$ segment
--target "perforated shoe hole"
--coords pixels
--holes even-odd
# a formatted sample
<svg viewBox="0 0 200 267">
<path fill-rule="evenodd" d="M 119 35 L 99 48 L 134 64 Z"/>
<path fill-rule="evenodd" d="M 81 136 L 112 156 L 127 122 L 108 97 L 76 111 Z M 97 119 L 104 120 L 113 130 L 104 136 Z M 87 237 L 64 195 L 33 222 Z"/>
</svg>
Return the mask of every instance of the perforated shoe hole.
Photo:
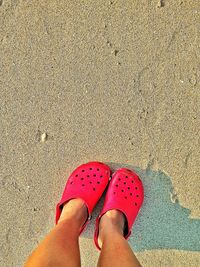
<svg viewBox="0 0 200 267">
<path fill-rule="evenodd" d="M 70 182 L 70 184 L 73 184 L 73 182 Z"/>
<path fill-rule="evenodd" d="M 93 191 L 97 190 L 95 189 L 97 188 L 93 188 Z"/>
<path fill-rule="evenodd" d="M 81 180 L 84 180 L 84 178 L 81 178 Z"/>
<path fill-rule="evenodd" d="M 85 184 L 82 184 L 82 186 L 85 186 Z"/>
<path fill-rule="evenodd" d="M 128 187 L 128 190 L 130 190 L 130 187 Z"/>
<path fill-rule="evenodd" d="M 139 196 L 140 195 L 136 195 L 137 199 Z"/>
<path fill-rule="evenodd" d="M 125 177 L 128 178 L 128 176 Z"/>
<path fill-rule="evenodd" d="M 130 193 L 130 196 L 132 196 L 132 193 Z"/>
<path fill-rule="evenodd" d="M 113 192 L 113 194 L 116 194 L 116 192 Z"/>
<path fill-rule="evenodd" d="M 133 183 L 134 183 L 134 180 L 130 181 Z"/>
<path fill-rule="evenodd" d="M 118 181 L 121 181 L 121 178 L 119 178 Z"/>
<path fill-rule="evenodd" d="M 95 177 L 96 177 L 96 174 L 92 175 Z"/>
<path fill-rule="evenodd" d="M 118 184 L 114 185 L 117 187 L 118 187 Z"/>
<path fill-rule="evenodd" d="M 78 177 L 78 174 L 76 174 L 75 177 Z"/>
<path fill-rule="evenodd" d="M 124 185 L 126 185 L 126 182 L 124 182 Z"/>
<path fill-rule="evenodd" d="M 98 167 L 97 170 L 98 171 L 100 171 Z"/>
<path fill-rule="evenodd" d="M 123 197 L 126 199 L 127 199 L 127 196 Z"/>
<path fill-rule="evenodd" d="M 100 184 L 99 180 L 98 182 L 97 180 L 97 184 Z"/>
<path fill-rule="evenodd" d="M 135 187 L 136 191 L 138 188 L 139 187 Z"/>
<path fill-rule="evenodd" d="M 89 168 L 89 170 L 92 170 L 92 168 Z"/>
<path fill-rule="evenodd" d="M 104 176 L 100 175 L 100 179 L 101 178 Z"/>
<path fill-rule="evenodd" d="M 92 184 L 91 180 L 89 183 Z"/>
<path fill-rule="evenodd" d="M 137 206 L 137 203 L 135 203 L 135 206 Z"/>
<path fill-rule="evenodd" d="M 87 175 L 88 179 L 90 176 L 91 175 Z"/>
<path fill-rule="evenodd" d="M 123 188 L 121 191 L 124 192 Z"/>
</svg>

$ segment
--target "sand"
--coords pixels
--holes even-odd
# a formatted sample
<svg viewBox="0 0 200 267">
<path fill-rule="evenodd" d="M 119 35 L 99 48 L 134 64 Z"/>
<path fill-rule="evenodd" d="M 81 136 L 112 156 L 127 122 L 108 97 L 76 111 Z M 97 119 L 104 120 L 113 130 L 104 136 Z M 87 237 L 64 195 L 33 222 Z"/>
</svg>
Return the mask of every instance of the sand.
<svg viewBox="0 0 200 267">
<path fill-rule="evenodd" d="M 177 199 L 180 207 L 188 210 L 188 220 L 200 220 L 199 146 L 200 104 L 200 1 L 169 0 L 103 1 L 40 1 L 0 0 L 0 6 L 0 157 L 0 210 L 1 214 L 0 253 L 0 266 L 22 266 L 23 261 L 54 224 L 55 205 L 59 198 L 68 175 L 79 164 L 92 160 L 97 160 L 120 166 L 124 164 L 147 173 L 165 174 L 171 182 L 171 205 L 175 205 Z M 182 244 L 170 250 L 161 242 L 159 249 L 146 250 L 143 248 L 136 253 L 144 266 L 199 266 L 198 252 L 192 251 L 199 248 L 199 244 L 191 245 L 189 250 L 181 250 Z M 89 246 L 92 241 L 92 225 L 90 234 L 82 237 L 84 266 L 95 266 L 97 252 Z M 153 176 L 149 175 L 149 181 L 146 185 L 147 198 Z M 190 263 L 185 265 L 180 265 L 180 259 Z M 145 218 L 146 227 L 150 226 Z"/>
</svg>

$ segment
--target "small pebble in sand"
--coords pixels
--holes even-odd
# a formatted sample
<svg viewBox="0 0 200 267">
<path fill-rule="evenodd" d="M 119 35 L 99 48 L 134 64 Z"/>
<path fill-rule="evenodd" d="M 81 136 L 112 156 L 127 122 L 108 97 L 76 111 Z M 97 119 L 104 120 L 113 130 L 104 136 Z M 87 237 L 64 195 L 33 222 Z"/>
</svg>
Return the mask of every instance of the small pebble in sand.
<svg viewBox="0 0 200 267">
<path fill-rule="evenodd" d="M 175 204 L 178 200 L 178 198 L 177 194 L 174 190 L 170 192 L 170 196 L 171 202 Z"/>
<path fill-rule="evenodd" d="M 108 41 L 107 40 L 107 45 L 108 47 L 112 47 L 112 44 Z"/>
<path fill-rule="evenodd" d="M 163 0 L 159 0 L 158 5 L 157 4 L 158 8 L 161 8 L 165 6 L 165 1 Z"/>
<path fill-rule="evenodd" d="M 48 137 L 47 133 L 42 133 L 40 137 L 40 141 L 44 143 L 46 140 L 47 142 L 47 137 Z"/>
<path fill-rule="evenodd" d="M 119 50 L 115 49 L 113 52 L 116 57 L 119 52 Z"/>
</svg>

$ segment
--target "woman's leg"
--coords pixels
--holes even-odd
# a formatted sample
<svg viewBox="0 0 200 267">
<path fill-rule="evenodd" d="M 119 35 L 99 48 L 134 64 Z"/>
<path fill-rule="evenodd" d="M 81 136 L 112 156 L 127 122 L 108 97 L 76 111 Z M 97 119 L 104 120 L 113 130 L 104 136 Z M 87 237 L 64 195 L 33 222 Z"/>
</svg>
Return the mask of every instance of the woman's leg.
<svg viewBox="0 0 200 267">
<path fill-rule="evenodd" d="M 98 267 L 108 267 L 112 266 L 119 267 L 142 267 L 130 247 L 128 243 L 123 236 L 123 229 L 125 220 L 124 216 L 120 211 L 116 210 L 112 210 L 107 212 L 102 217 L 100 221 L 99 228 L 99 244 L 101 248 L 101 252 L 98 263 Z"/>
<path fill-rule="evenodd" d="M 58 223 L 53 229 L 39 245 L 33 252 L 26 262 L 25 267 L 80 267 L 80 255 L 78 239 L 81 227 L 85 222 L 87 218 L 87 209 L 84 203 L 81 199 L 74 199 L 65 204 L 64 206 Z"/>
</svg>

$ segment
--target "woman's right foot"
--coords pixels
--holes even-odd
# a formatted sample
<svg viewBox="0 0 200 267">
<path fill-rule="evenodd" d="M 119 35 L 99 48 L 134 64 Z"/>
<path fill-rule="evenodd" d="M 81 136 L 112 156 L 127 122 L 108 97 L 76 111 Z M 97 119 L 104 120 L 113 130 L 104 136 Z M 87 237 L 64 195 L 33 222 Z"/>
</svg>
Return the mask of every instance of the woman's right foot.
<svg viewBox="0 0 200 267">
<path fill-rule="evenodd" d="M 144 192 L 142 182 L 136 173 L 130 170 L 125 168 L 121 168 L 114 173 L 110 182 L 106 195 L 103 208 L 100 213 L 96 220 L 95 230 L 94 237 L 94 242 L 98 249 L 101 249 L 103 243 L 109 239 L 109 243 L 114 236 L 123 237 L 126 239 L 130 236 L 132 226 L 135 220 L 142 205 L 144 197 Z"/>
<path fill-rule="evenodd" d="M 113 209 L 115 210 L 110 210 L 105 213 L 101 218 L 99 224 L 99 228 L 98 243 L 101 249 L 104 241 L 108 235 L 113 234 L 113 235 L 117 233 L 123 236 L 125 221 L 125 217 L 121 211 Z"/>
</svg>

